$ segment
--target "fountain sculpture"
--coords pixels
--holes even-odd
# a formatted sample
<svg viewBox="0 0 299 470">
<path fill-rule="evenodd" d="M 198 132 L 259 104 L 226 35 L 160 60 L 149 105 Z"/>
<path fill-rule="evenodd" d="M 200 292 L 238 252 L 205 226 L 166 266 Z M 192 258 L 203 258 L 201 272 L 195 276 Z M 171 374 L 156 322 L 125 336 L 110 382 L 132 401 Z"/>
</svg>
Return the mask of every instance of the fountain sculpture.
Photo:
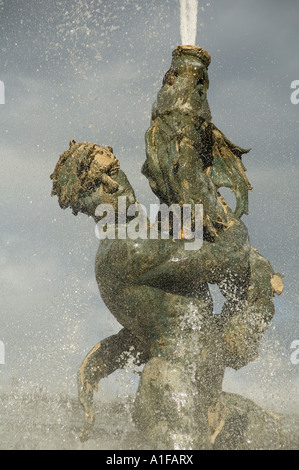
<svg viewBox="0 0 299 470">
<path fill-rule="evenodd" d="M 103 301 L 123 328 L 118 333 L 99 342 L 85 358 L 78 373 L 78 390 L 86 420 L 81 439 L 88 439 L 94 422 L 93 394 L 100 380 L 126 364 L 127 353 L 134 357 L 136 364 L 144 364 L 135 400 L 134 417 L 136 425 L 146 434 L 149 445 L 154 449 L 208 449 L 233 446 L 227 440 L 229 424 L 236 414 L 245 426 L 238 412 L 241 408 L 230 402 L 221 389 L 226 367 L 239 369 L 258 357 L 259 343 L 274 314 L 273 296 L 283 291 L 281 276 L 274 271 L 269 262 L 250 246 L 247 228 L 241 220 L 242 215 L 248 212 L 248 191 L 251 187 L 242 162 L 242 155 L 249 151 L 234 144 L 213 124 L 207 99 L 209 55 L 204 49 L 194 46 L 178 46 L 173 52 L 172 62 L 153 106 L 151 124 L 146 134 L 146 159 L 142 171 L 162 205 L 190 206 L 191 225 L 194 229 L 196 204 L 203 205 L 203 242 L 200 250 L 186 249 L 186 243 L 192 243 L 183 233 L 175 234 L 173 220 L 170 239 L 162 237 L 163 220 L 157 220 L 159 237 L 132 238 L 118 236 L 123 227 L 135 219 L 131 211 L 124 221 L 118 212 L 118 198 L 126 198 L 126 207 L 137 205 L 135 194 L 111 147 L 102 147 L 88 142 L 78 143 L 71 140 L 69 149 L 62 154 L 51 177 L 53 181 L 53 195 L 57 195 L 61 208 L 71 207 L 74 214 L 81 212 L 93 217 L 97 223 L 104 219 L 104 212 L 96 208 L 110 205 L 115 211 L 116 237 L 101 240 L 95 263 L 96 278 Z M 217 284 L 225 299 L 221 314 L 215 316 L 208 284 Z M 221 186 L 230 187 L 236 197 L 236 209 L 232 210 L 218 191 Z"/>
</svg>

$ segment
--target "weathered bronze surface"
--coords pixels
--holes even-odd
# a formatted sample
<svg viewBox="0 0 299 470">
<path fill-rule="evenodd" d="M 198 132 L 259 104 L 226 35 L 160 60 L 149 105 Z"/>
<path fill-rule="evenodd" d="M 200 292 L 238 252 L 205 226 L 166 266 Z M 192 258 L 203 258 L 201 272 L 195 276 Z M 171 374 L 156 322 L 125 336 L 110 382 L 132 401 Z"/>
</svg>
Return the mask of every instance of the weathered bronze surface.
<svg viewBox="0 0 299 470">
<path fill-rule="evenodd" d="M 281 276 L 274 271 L 269 262 L 250 246 L 247 229 L 241 219 L 242 214 L 248 212 L 248 191 L 250 187 L 241 158 L 246 151 L 229 141 L 213 124 L 207 100 L 209 53 L 198 47 L 180 46 L 174 51 L 171 67 L 164 77 L 163 84 L 153 108 L 151 125 L 146 134 L 146 159 L 142 170 L 154 192 L 164 204 L 188 204 L 194 209 L 195 204 L 202 203 L 204 211 L 204 241 L 200 250 L 185 250 L 185 238 L 118 238 L 121 229 L 117 210 L 119 197 L 126 196 L 127 206 L 137 203 L 134 191 L 113 153 L 112 148 L 72 141 L 68 150 L 62 154 L 51 177 L 53 181 L 53 195 L 57 195 L 61 208 L 71 207 L 73 213 L 84 212 L 97 222 L 103 218 L 95 210 L 101 204 L 110 204 L 115 210 L 116 238 L 101 240 L 95 263 L 96 278 L 102 299 L 123 328 L 118 333 L 98 343 L 85 358 L 78 373 L 78 390 L 80 400 L 85 410 L 86 423 L 81 436 L 82 440 L 89 438 L 94 421 L 92 402 L 99 380 L 125 365 L 129 353 L 137 364 L 145 364 L 136 396 L 134 417 L 136 424 L 148 437 L 149 445 L 154 449 L 210 449 L 220 442 L 225 442 L 226 417 L 230 415 L 222 391 L 222 381 L 226 367 L 241 368 L 258 356 L 258 345 L 274 314 L 273 296 L 282 292 Z M 213 315 L 213 303 L 208 284 L 217 284 L 226 299 L 220 315 Z M 230 187 L 236 194 L 236 211 L 231 210 L 217 190 L 222 186 Z M 128 225 L 135 216 L 129 216 L 122 223 Z"/>
<path fill-rule="evenodd" d="M 162 87 L 153 106 L 151 126 L 146 133 L 146 148 L 147 158 L 142 170 L 144 175 L 148 177 L 151 188 L 161 201 L 167 204 L 178 203 L 203 203 L 207 229 L 213 234 L 227 224 L 225 212 L 217 195 L 217 189 L 222 186 L 229 187 L 235 192 L 237 201 L 235 213 L 237 217 L 241 217 L 243 213 L 248 213 L 248 189 L 252 189 L 245 174 L 245 169 L 241 161 L 242 154 L 250 152 L 237 146 L 228 140 L 224 135 L 213 123 L 207 99 L 207 93 L 209 82 L 207 69 L 210 62 L 210 55 L 200 47 L 180 46 L 173 53 L 173 58 L 171 66 L 164 78 Z"/>
</svg>

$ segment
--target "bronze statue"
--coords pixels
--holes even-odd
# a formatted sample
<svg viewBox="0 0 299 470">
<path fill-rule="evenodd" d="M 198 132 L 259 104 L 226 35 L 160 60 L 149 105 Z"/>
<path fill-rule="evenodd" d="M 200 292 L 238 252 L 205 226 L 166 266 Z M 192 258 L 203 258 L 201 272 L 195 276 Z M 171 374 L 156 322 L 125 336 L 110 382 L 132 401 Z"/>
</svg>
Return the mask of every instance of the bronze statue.
<svg viewBox="0 0 299 470">
<path fill-rule="evenodd" d="M 146 160 L 143 169 L 153 191 L 164 204 L 190 205 L 193 219 L 195 204 L 202 203 L 204 212 L 204 230 L 202 247 L 198 250 L 186 250 L 184 234 L 179 238 L 164 239 L 161 234 L 155 239 L 150 238 L 150 221 L 147 222 L 149 236 L 135 239 L 118 236 L 136 217 L 131 211 L 124 220 L 118 212 L 118 198 L 125 198 L 127 208 L 138 204 L 134 192 L 111 147 L 102 147 L 88 142 L 78 143 L 71 140 L 69 149 L 62 154 L 51 177 L 53 181 L 52 195 L 57 195 L 61 208 L 70 207 L 75 215 L 80 211 L 93 217 L 96 223 L 103 221 L 104 212 L 96 209 L 109 204 L 114 210 L 116 230 L 113 237 L 101 240 L 95 263 L 96 277 L 102 299 L 123 328 L 118 333 L 98 343 L 85 358 L 78 373 L 78 394 L 85 411 L 86 422 L 81 437 L 83 441 L 89 437 L 94 421 L 92 402 L 99 380 L 125 365 L 129 353 L 138 364 L 145 364 L 136 396 L 134 417 L 136 423 L 147 435 L 153 449 L 212 449 L 224 429 L 226 412 L 222 397 L 222 381 L 226 367 L 240 368 L 257 357 L 259 341 L 268 327 L 274 314 L 273 296 L 282 292 L 281 276 L 275 273 L 269 262 L 250 246 L 247 229 L 241 219 L 242 214 L 248 211 L 248 191 L 250 187 L 241 158 L 246 151 L 231 142 L 213 125 L 207 100 L 209 53 L 195 46 L 179 46 L 173 53 L 173 60 L 153 108 L 151 126 L 146 134 Z M 213 315 L 213 303 L 208 284 L 217 284 L 226 299 L 220 315 Z M 236 210 L 232 211 L 218 191 L 221 186 L 229 186 L 236 194 Z"/>
</svg>

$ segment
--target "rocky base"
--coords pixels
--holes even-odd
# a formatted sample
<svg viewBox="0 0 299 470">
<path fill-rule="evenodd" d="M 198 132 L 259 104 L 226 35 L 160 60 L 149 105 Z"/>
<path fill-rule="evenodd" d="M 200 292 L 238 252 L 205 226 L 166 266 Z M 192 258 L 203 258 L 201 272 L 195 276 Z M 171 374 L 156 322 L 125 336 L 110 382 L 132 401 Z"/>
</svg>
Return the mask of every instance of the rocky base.
<svg viewBox="0 0 299 470">
<path fill-rule="evenodd" d="M 299 441 L 299 417 L 297 416 L 292 418 L 277 414 L 263 409 L 250 400 L 239 395 L 223 392 L 216 409 L 209 413 L 208 419 L 211 431 L 211 435 L 210 442 L 204 447 L 200 446 L 200 450 L 293 450 L 298 449 Z M 159 449 L 164 450 L 170 450 L 162 445 Z M 144 447 L 144 442 L 140 448 L 151 449 L 148 446 Z M 191 449 L 187 447 L 181 450 Z M 191 450 L 199 450 L 194 448 Z"/>
<path fill-rule="evenodd" d="M 220 432 L 215 437 L 213 444 L 213 449 L 218 450 L 281 450 L 294 449 L 298 448 L 299 440 L 299 421 L 292 421 L 283 416 L 270 411 L 266 411 L 259 407 L 254 402 L 239 395 L 222 392 L 222 402 L 224 406 L 224 410 L 222 418 L 222 427 Z"/>
<path fill-rule="evenodd" d="M 81 443 L 78 436 L 84 420 L 84 416 L 77 399 L 65 396 L 52 396 L 41 393 L 34 393 L 22 394 L 8 393 L 0 395 L 0 412 L 1 416 L 0 445 L 0 450 L 133 450 L 152 450 L 145 436 L 137 432 L 133 424 L 131 413 L 133 403 L 122 401 L 95 401 L 96 423 L 90 439 L 86 443 Z M 299 415 L 293 416 L 283 416 L 264 410 L 249 400 L 234 394 L 222 393 L 223 413 L 220 419 L 220 425 L 218 434 L 214 433 L 212 448 L 216 450 L 297 450 L 299 446 Z"/>
</svg>

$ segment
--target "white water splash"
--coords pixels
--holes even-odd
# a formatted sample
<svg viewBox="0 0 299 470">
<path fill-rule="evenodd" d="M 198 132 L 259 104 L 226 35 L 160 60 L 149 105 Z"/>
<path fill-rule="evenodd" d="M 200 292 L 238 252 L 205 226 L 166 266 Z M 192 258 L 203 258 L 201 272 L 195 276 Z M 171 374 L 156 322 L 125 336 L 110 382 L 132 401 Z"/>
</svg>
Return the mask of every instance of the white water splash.
<svg viewBox="0 0 299 470">
<path fill-rule="evenodd" d="M 195 45 L 196 41 L 197 26 L 197 22 L 198 0 L 180 0 L 180 25 L 181 41 L 182 45 Z"/>
</svg>

